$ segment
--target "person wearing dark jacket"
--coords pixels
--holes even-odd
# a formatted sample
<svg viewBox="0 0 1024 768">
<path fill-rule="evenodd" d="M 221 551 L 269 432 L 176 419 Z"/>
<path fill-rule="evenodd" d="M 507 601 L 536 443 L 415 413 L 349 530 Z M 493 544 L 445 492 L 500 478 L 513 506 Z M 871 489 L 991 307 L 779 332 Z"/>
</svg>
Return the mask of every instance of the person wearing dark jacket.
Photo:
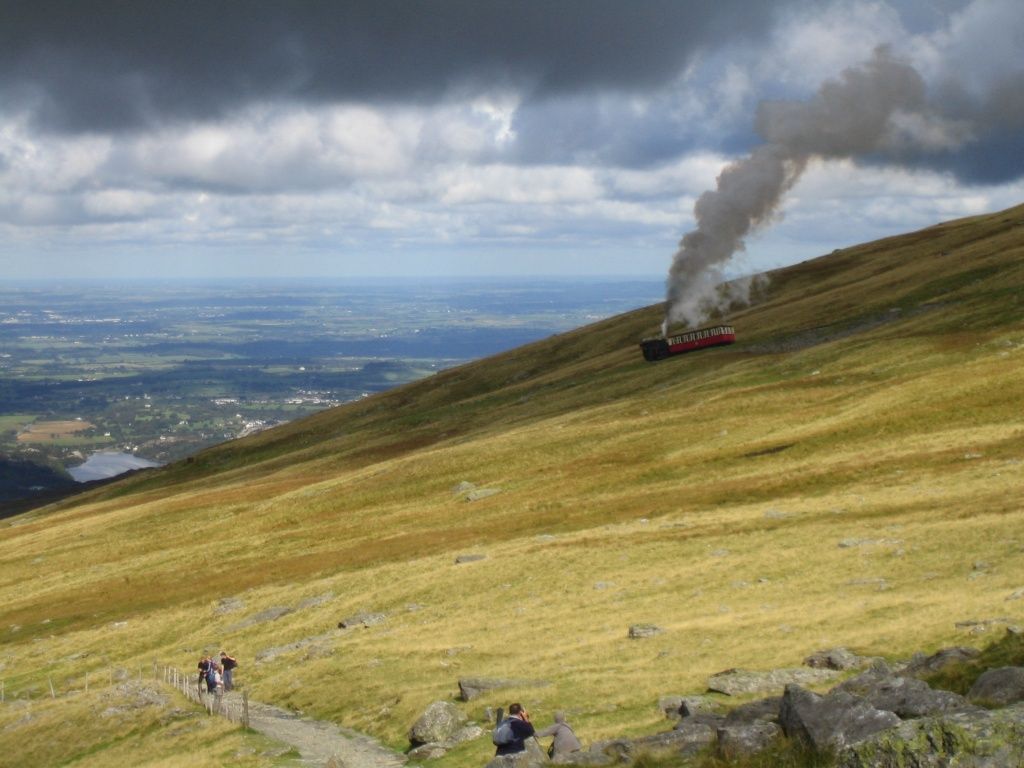
<svg viewBox="0 0 1024 768">
<path fill-rule="evenodd" d="M 535 728 L 529 721 L 529 715 L 519 703 L 511 703 L 508 709 L 509 716 L 507 719 L 511 726 L 513 737 L 511 741 L 497 746 L 496 755 L 514 754 L 525 751 L 525 740 L 535 735 Z"/>
<path fill-rule="evenodd" d="M 220 653 L 221 663 L 224 671 L 223 676 L 223 682 L 225 691 L 229 691 L 234 688 L 233 681 L 233 671 L 238 665 L 236 659 L 222 650 Z"/>
</svg>

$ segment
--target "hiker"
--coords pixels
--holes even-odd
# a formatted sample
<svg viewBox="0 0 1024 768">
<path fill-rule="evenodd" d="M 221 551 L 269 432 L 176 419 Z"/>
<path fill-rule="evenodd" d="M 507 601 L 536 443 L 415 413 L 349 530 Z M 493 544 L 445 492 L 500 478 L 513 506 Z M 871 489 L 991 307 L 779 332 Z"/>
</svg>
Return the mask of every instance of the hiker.
<svg viewBox="0 0 1024 768">
<path fill-rule="evenodd" d="M 548 750 L 548 754 L 552 759 L 574 752 L 579 751 L 582 747 L 572 728 L 565 720 L 565 712 L 557 711 L 554 716 L 554 724 L 536 733 L 537 738 L 553 736 L 553 740 Z"/>
<path fill-rule="evenodd" d="M 223 675 L 224 691 L 229 691 L 233 690 L 233 671 L 238 665 L 237 661 L 234 657 L 230 656 L 223 651 L 220 652 L 221 664 L 224 671 Z"/>
<path fill-rule="evenodd" d="M 198 669 L 199 679 L 198 686 L 200 693 L 203 691 L 203 687 L 206 682 L 210 668 L 213 664 L 211 657 L 207 655 L 202 658 L 197 665 Z"/>
<path fill-rule="evenodd" d="M 221 684 L 221 677 L 216 664 L 211 660 L 206 673 L 206 678 L 207 691 L 212 694 L 216 694 L 218 689 L 218 685 Z"/>
<path fill-rule="evenodd" d="M 508 709 L 509 716 L 502 721 L 494 730 L 492 738 L 497 747 L 495 755 L 514 754 L 525 751 L 525 739 L 535 735 L 535 729 L 529 721 L 529 715 L 520 703 L 511 703 Z"/>
</svg>

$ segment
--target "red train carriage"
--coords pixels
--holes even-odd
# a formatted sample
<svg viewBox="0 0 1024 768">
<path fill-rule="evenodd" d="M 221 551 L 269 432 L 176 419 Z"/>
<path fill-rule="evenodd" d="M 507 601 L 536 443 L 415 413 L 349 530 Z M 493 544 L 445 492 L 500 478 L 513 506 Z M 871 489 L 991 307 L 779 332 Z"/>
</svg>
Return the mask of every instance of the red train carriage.
<svg viewBox="0 0 1024 768">
<path fill-rule="evenodd" d="M 735 343 L 735 331 L 732 325 L 717 325 L 672 336 L 648 338 L 643 340 L 640 344 L 644 358 L 649 361 L 656 361 L 672 355 L 683 353 L 707 347 L 726 345 Z"/>
</svg>

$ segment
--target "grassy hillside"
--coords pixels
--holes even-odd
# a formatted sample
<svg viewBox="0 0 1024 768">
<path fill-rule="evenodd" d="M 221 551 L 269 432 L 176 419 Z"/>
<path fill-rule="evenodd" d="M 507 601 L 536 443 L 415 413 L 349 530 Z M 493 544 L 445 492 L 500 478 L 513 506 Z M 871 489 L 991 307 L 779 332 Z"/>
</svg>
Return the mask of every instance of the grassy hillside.
<svg viewBox="0 0 1024 768">
<path fill-rule="evenodd" d="M 239 676 L 253 697 L 349 725 L 402 747 L 408 727 L 430 702 L 453 697 L 459 676 L 542 678 L 550 686 L 500 692 L 463 706 L 470 715 L 520 698 L 542 724 L 559 708 L 568 710 L 583 740 L 665 728 L 654 703 L 659 695 L 703 691 L 706 676 L 725 668 L 796 665 L 811 651 L 842 644 L 864 653 L 897 656 L 952 643 L 982 643 L 955 622 L 1021 616 L 1022 602 L 1007 600 L 1024 582 L 1024 206 L 840 251 L 771 274 L 752 306 L 729 314 L 740 340 L 734 346 L 645 364 L 635 343 L 660 325 L 660 308 L 648 308 L 433 376 L 429 379 L 202 453 L 190 459 L 0 523 L 0 669 L 9 702 L 0 708 L 0 765 L 62 764 L 45 749 L 53 735 L 46 716 L 26 717 L 10 698 L 81 688 L 86 673 L 102 678 L 112 665 L 149 668 L 154 659 L 192 669 L 201 651 L 227 649 L 243 661 Z M 76 732 L 93 765 L 121 764 L 104 721 L 79 717 Z M 140 764 L 173 765 L 174 742 L 166 730 L 142 722 L 134 739 Z M 492 750 L 486 739 L 451 752 L 437 767 L 480 765 Z M 269 765 L 239 746 L 232 758 L 199 756 L 189 765 Z M 384 612 L 387 621 L 359 630 L 338 630 L 338 621 L 359 611 Z M 653 639 L 627 640 L 629 624 L 654 623 L 666 630 Z M 295 643 L 271 662 L 257 663 L 258 652 Z M 497 492 L 474 501 L 460 482 Z M 50 702 L 48 712 L 83 705 L 70 697 Z M 291 610 L 276 620 L 253 619 L 271 607 Z M 486 556 L 484 560 L 455 565 L 458 554 Z"/>
</svg>

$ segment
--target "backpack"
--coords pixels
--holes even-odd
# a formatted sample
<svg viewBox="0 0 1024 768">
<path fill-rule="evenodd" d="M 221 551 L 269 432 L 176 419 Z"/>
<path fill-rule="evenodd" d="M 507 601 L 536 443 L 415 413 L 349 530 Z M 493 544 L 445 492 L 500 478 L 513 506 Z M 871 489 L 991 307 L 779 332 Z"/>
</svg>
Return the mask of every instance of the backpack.
<svg viewBox="0 0 1024 768">
<path fill-rule="evenodd" d="M 492 731 L 492 742 L 497 746 L 501 746 L 506 745 L 514 741 L 516 737 L 512 728 L 512 718 L 506 718 Z"/>
</svg>

